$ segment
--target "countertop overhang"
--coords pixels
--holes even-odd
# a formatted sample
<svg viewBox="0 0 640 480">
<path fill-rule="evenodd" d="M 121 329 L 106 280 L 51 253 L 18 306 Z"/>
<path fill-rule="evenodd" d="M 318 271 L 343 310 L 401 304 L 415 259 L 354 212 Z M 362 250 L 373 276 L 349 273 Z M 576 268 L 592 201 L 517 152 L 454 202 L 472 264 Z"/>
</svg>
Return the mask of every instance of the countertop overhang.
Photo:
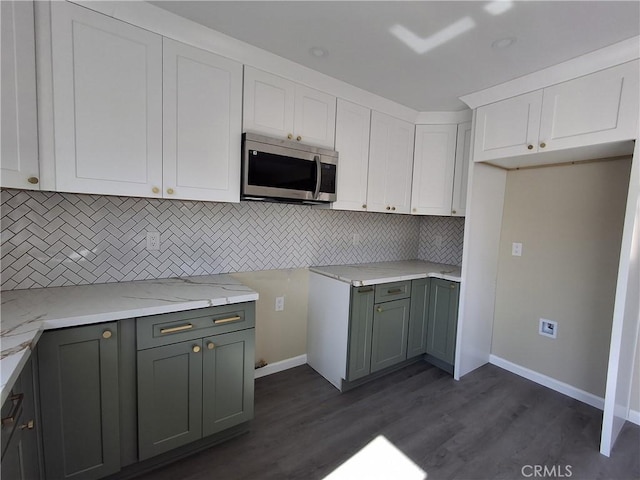
<svg viewBox="0 0 640 480">
<path fill-rule="evenodd" d="M 2 292 L 0 335 L 0 405 L 4 402 L 43 330 L 113 321 L 126 319 L 258 300 L 258 293 L 245 286 L 228 274 L 208 276 L 188 277 L 76 286 L 18 290 Z"/>
<path fill-rule="evenodd" d="M 461 267 L 453 265 L 435 263 L 416 260 L 383 262 L 363 264 L 320 266 L 309 267 L 310 271 L 319 274 L 350 284 L 355 287 L 366 286 L 399 281 L 404 281 L 432 277 L 457 282 L 461 282 Z"/>
</svg>

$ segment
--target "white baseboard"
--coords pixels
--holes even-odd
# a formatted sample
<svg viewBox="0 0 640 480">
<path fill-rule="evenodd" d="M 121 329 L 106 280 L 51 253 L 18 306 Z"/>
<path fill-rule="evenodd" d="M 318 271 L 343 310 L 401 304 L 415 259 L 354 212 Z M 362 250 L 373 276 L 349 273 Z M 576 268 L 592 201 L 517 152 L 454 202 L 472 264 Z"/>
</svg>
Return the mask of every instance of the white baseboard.
<svg viewBox="0 0 640 480">
<path fill-rule="evenodd" d="M 551 389 L 599 409 L 604 410 L 604 398 L 595 395 L 550 377 L 521 366 L 499 357 L 492 354 L 490 357 L 490 363 L 518 375 Z"/>
<path fill-rule="evenodd" d="M 637 425 L 640 425 L 640 411 L 638 411 L 630 409 L 629 412 L 627 420 Z"/>
<path fill-rule="evenodd" d="M 255 374 L 254 378 L 258 378 L 273 374 L 279 372 L 302 365 L 307 364 L 307 355 L 303 354 L 296 357 L 289 358 L 287 359 L 269 364 L 261 368 L 255 370 Z"/>
</svg>

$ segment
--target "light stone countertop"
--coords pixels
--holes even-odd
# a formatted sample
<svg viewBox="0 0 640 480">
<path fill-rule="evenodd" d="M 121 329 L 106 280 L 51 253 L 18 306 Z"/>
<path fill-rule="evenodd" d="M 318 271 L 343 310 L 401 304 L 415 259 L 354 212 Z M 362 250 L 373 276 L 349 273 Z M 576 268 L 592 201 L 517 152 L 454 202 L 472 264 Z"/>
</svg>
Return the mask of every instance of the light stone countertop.
<svg viewBox="0 0 640 480">
<path fill-rule="evenodd" d="M 75 286 L 7 291 L 1 293 L 0 346 L 0 404 L 3 404 L 43 330 L 82 325 L 231 304 L 258 300 L 258 294 L 229 275 L 221 275 L 189 277 Z"/>
<path fill-rule="evenodd" d="M 309 270 L 350 284 L 356 287 L 366 286 L 392 282 L 412 280 L 422 278 L 433 277 L 456 282 L 461 282 L 461 267 L 453 265 L 433 263 L 416 260 L 385 262 L 362 264 L 326 266 L 318 266 L 310 267 Z"/>
</svg>

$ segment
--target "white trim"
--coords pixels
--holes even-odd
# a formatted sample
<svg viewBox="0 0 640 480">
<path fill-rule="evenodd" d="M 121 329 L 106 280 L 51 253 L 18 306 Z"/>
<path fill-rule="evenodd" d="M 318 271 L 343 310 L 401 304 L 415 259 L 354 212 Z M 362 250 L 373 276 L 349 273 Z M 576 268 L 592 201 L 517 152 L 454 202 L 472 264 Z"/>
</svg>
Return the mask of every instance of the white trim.
<svg viewBox="0 0 640 480">
<path fill-rule="evenodd" d="M 416 125 L 447 124 L 455 124 L 467 122 L 472 120 L 472 110 L 466 109 L 461 111 L 443 112 L 445 111 L 435 112 L 420 112 L 418 113 L 415 121 Z"/>
<path fill-rule="evenodd" d="M 307 355 L 303 354 L 296 357 L 289 358 L 287 359 L 270 364 L 268 364 L 264 367 L 255 370 L 255 379 L 259 378 L 293 368 L 307 363 Z"/>
<path fill-rule="evenodd" d="M 604 398 L 595 395 L 543 374 L 534 371 L 511 362 L 495 355 L 490 354 L 490 363 L 539 384 L 597 408 L 603 411 L 604 405 Z"/>
<path fill-rule="evenodd" d="M 458 97 L 472 109 L 498 101 L 540 89 L 599 71 L 640 58 L 640 37 L 636 36 L 631 38 L 558 64 L 477 92 L 471 93 Z"/>
<path fill-rule="evenodd" d="M 630 409 L 628 415 L 627 420 L 637 425 L 640 425 L 640 411 Z"/>
</svg>

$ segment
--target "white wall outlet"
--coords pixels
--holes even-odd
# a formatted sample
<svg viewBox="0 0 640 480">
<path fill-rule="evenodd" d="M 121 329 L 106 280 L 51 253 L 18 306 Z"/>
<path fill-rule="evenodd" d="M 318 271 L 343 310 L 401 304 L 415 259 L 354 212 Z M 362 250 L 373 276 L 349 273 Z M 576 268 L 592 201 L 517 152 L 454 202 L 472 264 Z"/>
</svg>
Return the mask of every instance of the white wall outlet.
<svg viewBox="0 0 640 480">
<path fill-rule="evenodd" d="M 160 248 L 160 236 L 159 232 L 147 232 L 146 242 L 146 246 L 147 250 L 159 250 Z"/>
<path fill-rule="evenodd" d="M 284 311 L 284 305 L 285 299 L 282 295 L 281 297 L 276 297 L 275 302 L 275 311 Z"/>
<path fill-rule="evenodd" d="M 522 243 L 518 243 L 514 242 L 513 244 L 512 242 L 512 256 L 522 256 L 522 247 L 523 249 Z"/>
<path fill-rule="evenodd" d="M 435 235 L 434 240 L 434 244 L 436 248 L 440 248 L 442 247 L 443 237 L 440 235 Z"/>
<path fill-rule="evenodd" d="M 539 334 L 545 336 L 556 339 L 557 334 L 557 322 L 551 320 L 540 318 L 539 321 Z"/>
<path fill-rule="evenodd" d="M 360 244 L 360 235 L 356 233 L 353 233 L 352 236 L 352 246 L 359 246 Z"/>
</svg>

